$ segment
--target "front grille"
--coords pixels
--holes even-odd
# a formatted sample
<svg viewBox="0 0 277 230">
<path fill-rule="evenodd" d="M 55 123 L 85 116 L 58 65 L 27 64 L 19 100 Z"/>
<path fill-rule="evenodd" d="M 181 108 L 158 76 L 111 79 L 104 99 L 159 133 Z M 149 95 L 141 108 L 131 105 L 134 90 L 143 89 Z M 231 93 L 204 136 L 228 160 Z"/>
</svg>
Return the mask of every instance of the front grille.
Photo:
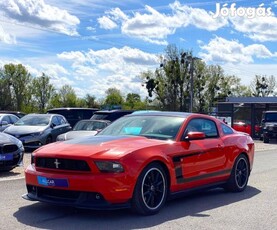
<svg viewBox="0 0 277 230">
<path fill-rule="evenodd" d="M 89 165 L 88 165 L 86 161 L 82 160 L 67 159 L 59 158 L 48 158 L 38 157 L 35 159 L 36 167 L 51 169 L 60 170 L 79 171 L 90 171 Z"/>
<path fill-rule="evenodd" d="M 9 144 L 11 145 L 6 145 L 0 146 L 0 153 L 6 154 L 16 152 L 18 150 L 18 146 L 13 144 Z"/>
</svg>

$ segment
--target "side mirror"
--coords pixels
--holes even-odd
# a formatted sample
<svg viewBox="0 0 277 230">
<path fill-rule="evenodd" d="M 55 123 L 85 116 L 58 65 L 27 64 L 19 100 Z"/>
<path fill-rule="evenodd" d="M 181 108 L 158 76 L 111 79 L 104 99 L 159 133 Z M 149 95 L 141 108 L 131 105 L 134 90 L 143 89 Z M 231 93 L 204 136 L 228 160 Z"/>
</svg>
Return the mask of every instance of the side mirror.
<svg viewBox="0 0 277 230">
<path fill-rule="evenodd" d="M 205 139 L 206 137 L 205 133 L 201 132 L 189 132 L 185 138 L 185 140 L 198 140 Z"/>
<path fill-rule="evenodd" d="M 6 121 L 2 121 L 1 123 L 0 121 L 0 126 L 7 126 L 8 124 L 8 122 Z"/>
</svg>

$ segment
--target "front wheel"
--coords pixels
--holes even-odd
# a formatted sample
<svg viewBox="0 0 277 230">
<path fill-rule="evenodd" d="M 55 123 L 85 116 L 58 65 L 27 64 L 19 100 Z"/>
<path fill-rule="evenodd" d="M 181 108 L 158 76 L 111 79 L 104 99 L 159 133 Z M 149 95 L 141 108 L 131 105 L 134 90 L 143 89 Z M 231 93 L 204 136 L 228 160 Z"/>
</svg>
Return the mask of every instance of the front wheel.
<svg viewBox="0 0 277 230">
<path fill-rule="evenodd" d="M 156 163 L 152 163 L 145 168 L 140 175 L 138 179 L 135 187 L 133 196 L 132 201 L 132 206 L 135 211 L 140 214 L 147 215 L 151 215 L 155 214 L 160 211 L 164 204 L 167 198 L 168 188 L 168 180 L 165 172 L 163 168 L 160 164 Z"/>
<path fill-rule="evenodd" d="M 229 191 L 234 192 L 239 192 L 243 191 L 246 187 L 247 185 L 250 172 L 249 167 L 248 160 L 246 156 L 241 154 L 241 155 L 238 156 L 233 167 L 231 175 L 227 183 L 225 188 Z"/>
</svg>

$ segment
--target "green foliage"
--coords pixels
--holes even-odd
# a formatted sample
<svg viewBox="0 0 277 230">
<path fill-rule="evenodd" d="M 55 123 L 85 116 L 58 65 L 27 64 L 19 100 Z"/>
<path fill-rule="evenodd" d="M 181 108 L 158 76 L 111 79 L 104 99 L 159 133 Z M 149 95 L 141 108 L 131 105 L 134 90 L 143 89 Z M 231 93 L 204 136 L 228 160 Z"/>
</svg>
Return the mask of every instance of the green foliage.
<svg viewBox="0 0 277 230">
<path fill-rule="evenodd" d="M 42 76 L 41 76 L 37 78 L 33 78 L 32 83 L 32 93 L 34 100 L 34 101 L 39 109 L 39 112 L 42 113 L 46 112 L 46 108 L 48 107 L 49 102 L 54 94 L 55 90 L 53 85 L 51 84 L 50 83 L 50 77 L 46 76 L 43 72 Z"/>
<path fill-rule="evenodd" d="M 124 103 L 124 99 L 122 95 L 121 94 L 120 90 L 119 90 L 115 88 L 110 88 L 105 92 L 106 94 L 105 105 L 108 106 L 112 107 L 113 106 L 122 106 Z"/>
<path fill-rule="evenodd" d="M 19 111 L 24 109 L 23 108 L 25 104 L 26 105 L 30 100 L 31 94 L 30 90 L 30 86 L 31 76 L 25 67 L 21 64 L 8 64 L 4 65 L 3 73 L 3 77 L 7 95 L 10 95 L 12 100 L 15 104 L 14 109 Z"/>
<path fill-rule="evenodd" d="M 276 77 L 272 76 L 267 77 L 267 76 L 256 75 L 250 87 L 252 92 L 252 95 L 256 97 L 266 97 L 272 95 L 272 96 L 277 95 L 277 94 L 275 91 L 277 87 Z"/>
<path fill-rule="evenodd" d="M 165 52 L 165 58 L 162 58 L 163 63 L 154 72 L 148 71 L 141 74 L 141 78 L 145 81 L 144 85 L 148 91 L 149 97 L 155 96 L 155 99 L 158 100 L 161 109 L 173 111 L 190 111 L 191 95 L 193 95 L 192 100 L 193 112 L 208 113 L 211 109 L 218 101 L 223 100 L 229 96 L 250 96 L 250 89 L 240 84 L 240 79 L 234 76 L 229 76 L 225 75 L 223 70 L 220 66 L 216 65 L 207 66 L 205 63 L 197 58 L 193 57 L 192 52 L 178 51 L 177 46 L 169 45 Z"/>
</svg>

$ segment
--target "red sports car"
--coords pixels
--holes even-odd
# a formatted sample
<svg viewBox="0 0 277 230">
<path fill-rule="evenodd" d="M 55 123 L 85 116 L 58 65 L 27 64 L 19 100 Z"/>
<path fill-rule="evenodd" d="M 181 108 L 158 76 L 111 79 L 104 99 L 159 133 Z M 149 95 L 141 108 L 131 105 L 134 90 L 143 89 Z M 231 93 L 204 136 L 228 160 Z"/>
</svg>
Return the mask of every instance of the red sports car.
<svg viewBox="0 0 277 230">
<path fill-rule="evenodd" d="M 44 146 L 34 152 L 32 156 L 32 161 L 25 171 L 27 189 L 28 193 L 22 196 L 26 199 L 81 208 L 104 209 L 131 208 L 140 214 L 149 215 L 157 213 L 169 198 L 198 189 L 214 186 L 220 186 L 230 191 L 239 192 L 246 188 L 253 163 L 254 153 L 254 143 L 250 136 L 236 131 L 217 119 L 206 115 L 172 112 L 147 112 L 131 114 L 119 119 L 103 130 L 96 136 L 79 138 L 63 142 L 58 142 Z"/>
</svg>

